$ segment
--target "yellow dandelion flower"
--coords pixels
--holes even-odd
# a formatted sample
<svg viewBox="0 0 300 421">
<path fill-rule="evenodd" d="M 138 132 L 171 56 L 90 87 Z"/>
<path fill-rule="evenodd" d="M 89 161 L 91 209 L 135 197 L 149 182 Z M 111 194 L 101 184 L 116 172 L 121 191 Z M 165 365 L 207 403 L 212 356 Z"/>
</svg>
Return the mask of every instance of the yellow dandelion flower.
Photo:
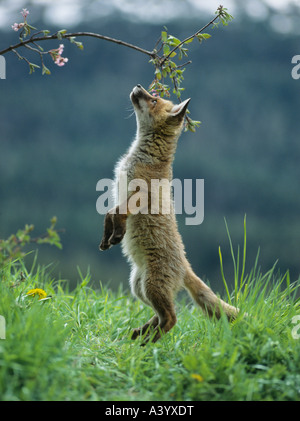
<svg viewBox="0 0 300 421">
<path fill-rule="evenodd" d="M 202 381 L 204 380 L 202 376 L 198 374 L 191 374 L 191 377 L 196 380 L 200 382 L 204 382 Z"/>
<path fill-rule="evenodd" d="M 31 296 L 33 297 L 37 295 L 39 296 L 39 300 L 43 299 L 47 297 L 47 293 L 42 289 L 38 288 L 34 289 L 32 289 L 27 292 L 26 294 L 27 296 Z"/>
</svg>

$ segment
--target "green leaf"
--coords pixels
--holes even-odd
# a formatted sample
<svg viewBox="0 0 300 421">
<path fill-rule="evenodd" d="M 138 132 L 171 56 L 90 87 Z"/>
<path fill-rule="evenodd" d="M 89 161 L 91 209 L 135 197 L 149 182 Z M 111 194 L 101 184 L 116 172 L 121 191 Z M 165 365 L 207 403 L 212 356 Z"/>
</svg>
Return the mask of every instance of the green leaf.
<svg viewBox="0 0 300 421">
<path fill-rule="evenodd" d="M 35 68 L 39 68 L 41 67 L 33 63 L 29 63 L 29 67 L 30 69 L 29 74 L 32 74 L 35 70 Z"/>
<path fill-rule="evenodd" d="M 57 218 L 58 217 L 54 216 L 50 219 L 51 224 L 51 228 L 53 229 L 57 222 Z"/>
<path fill-rule="evenodd" d="M 212 36 L 209 34 L 205 33 L 203 34 L 199 34 L 198 33 L 197 38 L 201 44 L 202 40 L 208 39 Z"/>
<path fill-rule="evenodd" d="M 187 120 L 185 126 L 185 131 L 189 131 L 188 130 L 194 133 L 196 132 L 196 128 L 200 126 L 201 122 L 199 121 L 191 120 L 190 118 L 188 119 Z M 222 261 L 222 257 L 220 248 L 219 247 L 219 252 L 221 261 Z M 222 265 L 221 268 L 222 270 Z"/>
<path fill-rule="evenodd" d="M 31 33 L 30 28 L 25 22 L 23 29 L 24 28 L 25 33 L 25 37 L 28 35 L 30 35 L 30 31 Z"/>
<path fill-rule="evenodd" d="M 85 49 L 84 48 L 83 44 L 82 43 L 82 42 L 75 41 L 76 46 L 81 50 Z"/>
<path fill-rule="evenodd" d="M 183 49 L 181 46 L 180 51 L 182 51 L 183 55 L 187 57 L 189 55 L 187 53 L 188 49 L 184 48 Z"/>
<path fill-rule="evenodd" d="M 31 29 L 34 30 L 38 29 L 37 28 L 32 26 L 27 23 L 26 22 L 26 26 Z"/>
<path fill-rule="evenodd" d="M 188 44 L 192 42 L 194 38 L 191 38 L 186 41 L 185 40 L 185 44 Z"/>
<path fill-rule="evenodd" d="M 166 78 L 168 73 L 167 69 L 165 68 L 162 69 L 162 74 L 164 78 Z"/>
<path fill-rule="evenodd" d="M 67 31 L 66 29 L 61 29 L 63 30 L 59 30 L 57 33 L 57 38 L 58 40 L 62 40 L 63 36 Z"/>
<path fill-rule="evenodd" d="M 43 66 L 42 71 L 42 75 L 47 74 L 45 75 L 50 75 L 51 73 L 49 69 L 44 65 Z"/>
<path fill-rule="evenodd" d="M 34 227 L 34 225 L 33 224 L 27 225 L 29 224 L 25 224 L 25 231 L 28 232 L 29 232 L 33 231 Z"/>
<path fill-rule="evenodd" d="M 167 32 L 166 31 L 162 31 L 161 33 L 161 37 L 163 42 L 167 42 Z"/>
<path fill-rule="evenodd" d="M 157 80 L 161 80 L 162 76 L 160 70 L 157 68 L 156 67 L 155 74 Z"/>
<path fill-rule="evenodd" d="M 164 55 L 168 55 L 169 51 L 170 53 L 170 48 L 168 44 L 165 44 L 164 43 L 163 48 Z"/>
<path fill-rule="evenodd" d="M 172 46 L 178 46 L 176 45 L 180 44 L 181 41 L 177 38 L 171 35 L 169 35 L 168 38 L 168 44 Z"/>
</svg>

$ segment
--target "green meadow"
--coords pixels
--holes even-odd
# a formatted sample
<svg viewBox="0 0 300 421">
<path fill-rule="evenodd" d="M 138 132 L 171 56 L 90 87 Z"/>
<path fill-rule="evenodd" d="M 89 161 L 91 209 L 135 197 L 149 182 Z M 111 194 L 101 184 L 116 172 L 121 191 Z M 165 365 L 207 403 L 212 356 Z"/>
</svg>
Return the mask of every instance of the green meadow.
<svg viewBox="0 0 300 421">
<path fill-rule="evenodd" d="M 83 275 L 78 268 L 78 284 L 74 290 L 69 290 L 67 281 L 51 278 L 51 267 L 40 267 L 36 257 L 31 268 L 27 270 L 22 257 L 7 261 L 1 266 L 0 299 L 0 314 L 5 318 L 5 339 L 0 339 L 0 398 L 6 401 L 58 401 L 74 400 L 119 401 L 228 401 L 287 400 L 298 401 L 300 397 L 300 329 L 299 302 L 297 298 L 297 283 L 291 284 L 289 274 L 280 275 L 276 270 L 276 264 L 265 273 L 260 272 L 258 257 L 250 272 L 245 274 L 246 238 L 241 253 L 238 248 L 236 253 L 229 237 L 229 242 L 234 270 L 234 287 L 230 291 L 222 265 L 222 253 L 220 249 L 221 274 L 226 292 L 224 299 L 238 306 L 242 310 L 236 322 L 229 323 L 224 316 L 218 321 L 204 317 L 200 310 L 185 296 L 180 296 L 177 302 L 178 321 L 175 327 L 157 343 L 141 347 L 142 339 L 130 340 L 130 330 L 144 323 L 151 317 L 151 310 L 122 290 L 113 291 L 100 283 L 91 285 L 92 280 L 89 274 Z M 29 291 L 44 290 L 44 294 L 28 295 Z"/>
</svg>

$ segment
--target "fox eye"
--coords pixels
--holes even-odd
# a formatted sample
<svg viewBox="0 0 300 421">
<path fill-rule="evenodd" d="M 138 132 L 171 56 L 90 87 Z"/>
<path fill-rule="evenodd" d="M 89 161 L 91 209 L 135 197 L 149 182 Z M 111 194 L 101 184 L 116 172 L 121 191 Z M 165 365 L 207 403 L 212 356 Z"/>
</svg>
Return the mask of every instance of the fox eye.
<svg viewBox="0 0 300 421">
<path fill-rule="evenodd" d="M 156 105 L 157 101 L 156 99 L 152 99 L 152 104 L 155 105 Z"/>
</svg>

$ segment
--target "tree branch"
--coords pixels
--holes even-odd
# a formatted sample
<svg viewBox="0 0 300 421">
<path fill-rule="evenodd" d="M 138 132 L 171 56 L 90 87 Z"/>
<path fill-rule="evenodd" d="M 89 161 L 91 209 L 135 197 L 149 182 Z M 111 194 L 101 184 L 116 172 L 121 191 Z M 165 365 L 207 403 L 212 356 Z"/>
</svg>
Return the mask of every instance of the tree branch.
<svg viewBox="0 0 300 421">
<path fill-rule="evenodd" d="M 156 53 L 154 51 L 150 51 L 124 41 L 116 39 L 110 37 L 95 33 L 89 32 L 75 32 L 73 33 L 69 33 L 58 35 L 58 33 L 51 35 L 36 37 L 34 35 L 30 38 L 22 41 L 5 49 L 0 51 L 0 55 L 3 55 L 9 52 L 17 49 L 26 45 L 39 41 L 43 41 L 57 39 L 65 38 L 66 39 L 74 37 L 92 37 L 100 39 L 122 45 L 140 52 L 147 55 L 151 57 L 155 57 Z"/>
<path fill-rule="evenodd" d="M 162 60 L 160 64 L 161 67 L 164 63 L 164 62 L 168 60 L 172 53 L 176 51 L 179 48 L 185 43 L 190 40 L 193 39 L 211 25 L 220 17 L 219 14 L 218 15 L 213 18 L 215 19 L 213 19 L 199 30 L 194 34 L 186 38 L 173 48 Z"/>
<path fill-rule="evenodd" d="M 26 61 L 32 74 L 36 69 L 41 67 L 31 62 L 17 51 L 18 48 L 24 47 L 38 54 L 42 65 L 42 74 L 51 74 L 50 70 L 45 66 L 43 58 L 45 54 L 49 54 L 56 65 L 63 66 L 69 59 L 62 56 L 64 45 L 60 44 L 59 48 L 54 49 L 44 52 L 42 47 L 37 43 L 41 41 L 66 39 L 75 44 L 78 48 L 83 49 L 82 43 L 74 40 L 77 37 L 90 37 L 103 40 L 127 47 L 144 54 L 150 57 L 149 62 L 153 64 L 155 68 L 155 78 L 149 88 L 155 91 L 163 97 L 165 95 L 170 96 L 170 87 L 164 84 L 164 79 L 168 76 L 171 80 L 174 88 L 173 92 L 181 102 L 181 91 L 185 90 L 181 86 L 185 66 L 192 62 L 190 60 L 183 64 L 179 65 L 170 59 L 176 55 L 175 50 L 179 51 L 177 59 L 181 60 L 183 56 L 187 56 L 188 48 L 182 47 L 197 37 L 201 43 L 203 39 L 210 38 L 209 34 L 201 34 L 205 29 L 212 25 L 217 26 L 219 22 L 215 23 L 218 19 L 226 26 L 233 18 L 221 4 L 215 13 L 216 16 L 212 19 L 197 32 L 181 41 L 175 37 L 167 34 L 167 29 L 162 32 L 154 47 L 151 51 L 145 49 L 127 42 L 96 33 L 90 32 L 75 32 L 69 33 L 64 29 L 51 34 L 48 30 L 37 31 L 25 40 L 25 38 L 30 35 L 32 30 L 37 30 L 27 22 L 28 10 L 24 8 L 21 13 L 25 21 L 20 23 L 16 23 L 11 27 L 16 31 L 21 30 L 18 43 L 0 51 L 1 56 L 11 51 L 20 59 Z M 192 120 L 187 116 L 186 117 L 188 123 L 187 128 L 192 131 L 195 131 L 195 127 L 199 126 L 200 122 Z"/>
</svg>

